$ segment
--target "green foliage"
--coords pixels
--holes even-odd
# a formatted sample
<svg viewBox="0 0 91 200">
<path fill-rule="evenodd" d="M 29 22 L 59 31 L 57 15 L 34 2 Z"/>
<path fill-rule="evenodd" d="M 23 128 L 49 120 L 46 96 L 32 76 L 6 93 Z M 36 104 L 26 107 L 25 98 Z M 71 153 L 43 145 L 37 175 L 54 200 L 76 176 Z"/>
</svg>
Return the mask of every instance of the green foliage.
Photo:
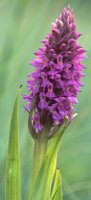
<svg viewBox="0 0 91 200">
<path fill-rule="evenodd" d="M 87 68 L 85 72 L 84 82 L 85 86 L 79 96 L 79 103 L 76 108 L 76 112 L 79 114 L 68 129 L 63 141 L 59 155 L 58 166 L 61 170 L 62 174 L 63 186 L 63 194 L 64 200 L 91 200 L 91 54 L 91 42 L 90 44 L 91 36 L 91 0 L 86 1 L 86 0 L 45 0 L 0 0 L 0 200 L 4 200 L 4 194 L 5 166 L 7 151 L 8 140 L 9 126 L 11 117 L 12 107 L 14 101 L 15 95 L 18 85 L 23 84 L 23 93 L 27 93 L 27 90 L 25 81 L 28 73 L 32 73 L 33 69 L 29 64 L 29 61 L 33 59 L 34 53 L 42 45 L 39 40 L 44 39 L 45 35 L 50 32 L 51 26 L 50 28 L 51 23 L 55 21 L 63 7 L 69 4 L 73 8 L 75 13 L 78 31 L 84 33 L 79 42 L 87 51 L 88 59 L 85 60 L 85 64 Z M 29 185 L 32 168 L 33 140 L 29 136 L 27 125 L 27 113 L 25 113 L 23 107 L 25 101 L 21 100 L 20 109 L 20 133 L 22 169 L 23 184 L 22 187 L 22 200 L 26 200 L 26 195 L 28 192 Z"/>
<path fill-rule="evenodd" d="M 37 178 L 33 184 L 30 189 L 29 198 L 27 199 L 32 200 L 50 200 L 51 191 L 53 182 L 53 178 L 55 173 L 56 168 L 57 156 L 59 150 L 61 139 L 66 128 L 67 127 L 68 119 L 66 119 L 63 125 L 58 131 L 56 135 L 52 141 L 49 147 L 47 152 L 46 157 L 45 157 L 41 167 Z M 60 195 L 58 200 L 62 200 Z M 37 161 L 36 164 L 37 166 Z"/>
<path fill-rule="evenodd" d="M 62 189 L 62 183 L 61 174 L 59 169 L 56 169 L 55 176 L 54 184 L 53 187 L 51 196 L 50 200 L 63 200 Z"/>
<path fill-rule="evenodd" d="M 20 166 L 20 155 L 19 138 L 19 132 L 18 115 L 18 105 L 19 91 L 18 93 L 15 102 L 14 106 L 13 111 L 11 122 L 9 138 L 9 142 L 8 151 L 7 161 L 6 174 L 6 182 L 5 195 L 5 199 L 8 200 L 20 200 L 21 198 L 21 183 Z"/>
</svg>

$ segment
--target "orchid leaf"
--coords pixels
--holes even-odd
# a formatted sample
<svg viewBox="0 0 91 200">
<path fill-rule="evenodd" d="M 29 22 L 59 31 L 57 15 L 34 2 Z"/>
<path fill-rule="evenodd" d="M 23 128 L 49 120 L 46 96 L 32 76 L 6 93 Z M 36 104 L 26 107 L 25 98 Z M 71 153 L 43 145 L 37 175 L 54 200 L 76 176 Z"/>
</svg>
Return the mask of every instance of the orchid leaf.
<svg viewBox="0 0 91 200">
<path fill-rule="evenodd" d="M 19 91 L 18 93 L 15 102 L 13 110 L 13 114 L 12 114 L 10 130 L 9 139 L 8 151 L 6 167 L 6 177 L 5 194 L 5 200 L 20 200 L 21 198 L 21 185 L 20 168 L 20 156 L 19 139 L 19 132 L 18 115 L 18 107 Z"/>
<path fill-rule="evenodd" d="M 61 174 L 59 169 L 56 169 L 55 178 L 55 179 L 52 192 L 50 200 L 63 200 L 62 193 L 62 183 Z"/>
<path fill-rule="evenodd" d="M 40 170 L 34 185 L 33 186 L 31 185 L 29 196 L 28 200 L 48 200 L 50 199 L 51 191 L 53 180 L 53 179 L 56 169 L 57 156 L 60 146 L 61 139 L 66 128 L 68 123 L 68 118 L 67 118 L 64 123 L 62 127 L 58 131 L 56 135 L 52 140 L 47 152 L 46 157 L 45 157 Z"/>
</svg>

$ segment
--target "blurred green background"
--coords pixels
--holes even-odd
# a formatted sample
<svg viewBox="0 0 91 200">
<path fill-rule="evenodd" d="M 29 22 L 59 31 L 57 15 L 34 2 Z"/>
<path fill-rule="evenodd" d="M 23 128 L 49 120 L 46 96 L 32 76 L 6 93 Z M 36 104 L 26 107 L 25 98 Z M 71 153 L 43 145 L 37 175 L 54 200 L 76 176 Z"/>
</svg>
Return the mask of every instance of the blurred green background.
<svg viewBox="0 0 91 200">
<path fill-rule="evenodd" d="M 59 154 L 58 165 L 62 173 L 64 193 L 64 200 L 91 200 L 91 88 L 91 67 L 90 69 L 91 62 L 91 58 L 90 54 L 91 50 L 91 44 L 90 40 L 91 34 L 91 0 L 46 0 L 0 0 L 0 200 L 4 200 L 5 174 L 5 170 L 6 160 L 8 141 L 10 121 L 12 112 L 13 105 L 17 89 L 20 84 L 23 84 L 22 94 L 27 92 L 26 83 L 27 74 L 34 70 L 29 64 L 29 61 L 34 58 L 34 52 L 41 46 L 40 42 L 46 35 L 50 31 L 51 27 L 51 23 L 57 18 L 64 6 L 70 5 L 74 10 L 76 18 L 78 30 L 84 34 L 80 40 L 80 44 L 87 50 L 88 59 L 84 62 L 87 67 L 85 71 L 86 77 L 85 75 L 84 82 L 85 86 L 79 96 L 79 103 L 76 108 L 78 115 L 70 127 L 66 132 L 63 141 L 61 149 Z M 33 141 L 28 132 L 27 123 L 27 118 L 28 114 L 25 112 L 23 107 L 25 103 L 23 100 L 21 94 L 20 105 L 20 135 L 21 151 L 22 185 L 22 200 L 26 199 L 29 187 L 31 174 L 32 164 Z"/>
</svg>

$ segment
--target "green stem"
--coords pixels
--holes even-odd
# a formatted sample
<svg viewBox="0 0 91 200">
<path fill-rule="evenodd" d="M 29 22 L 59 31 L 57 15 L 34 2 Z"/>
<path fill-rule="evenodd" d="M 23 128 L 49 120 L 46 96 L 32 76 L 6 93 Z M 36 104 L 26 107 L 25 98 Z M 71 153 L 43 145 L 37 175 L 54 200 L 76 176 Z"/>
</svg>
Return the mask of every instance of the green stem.
<svg viewBox="0 0 91 200">
<path fill-rule="evenodd" d="M 33 173 L 32 180 L 34 184 L 36 178 L 38 174 L 44 158 L 47 150 L 48 140 L 46 136 L 45 137 L 45 133 L 42 132 L 42 133 L 37 140 L 35 140 L 34 148 L 33 159 Z"/>
</svg>

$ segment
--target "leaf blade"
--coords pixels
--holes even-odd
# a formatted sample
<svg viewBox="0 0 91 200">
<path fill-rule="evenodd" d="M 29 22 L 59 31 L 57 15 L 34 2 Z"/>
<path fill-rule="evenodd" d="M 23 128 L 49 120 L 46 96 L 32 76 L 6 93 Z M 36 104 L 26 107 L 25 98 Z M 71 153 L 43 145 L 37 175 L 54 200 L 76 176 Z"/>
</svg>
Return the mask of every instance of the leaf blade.
<svg viewBox="0 0 91 200">
<path fill-rule="evenodd" d="M 19 91 L 18 93 L 15 102 L 12 115 L 10 129 L 9 140 L 8 151 L 6 167 L 6 175 L 5 192 L 5 200 L 20 200 L 21 198 L 21 186 L 20 169 L 20 157 L 19 140 L 19 132 L 18 115 L 18 105 L 19 95 Z"/>
<path fill-rule="evenodd" d="M 50 200 L 63 200 L 62 191 L 62 183 L 61 174 L 59 169 L 56 169 L 55 178 L 54 184 L 51 197 Z"/>
<path fill-rule="evenodd" d="M 67 126 L 68 120 L 67 118 L 66 120 L 62 127 L 61 126 L 61 131 L 59 130 L 56 135 L 56 136 L 53 140 L 49 148 L 45 158 L 43 162 L 37 178 L 35 185 L 32 187 L 31 185 L 31 192 L 30 192 L 28 200 L 48 200 L 50 197 L 50 192 L 53 179 L 54 174 L 55 174 L 57 158 L 58 151 L 60 146 L 60 142 L 63 134 Z"/>
</svg>

